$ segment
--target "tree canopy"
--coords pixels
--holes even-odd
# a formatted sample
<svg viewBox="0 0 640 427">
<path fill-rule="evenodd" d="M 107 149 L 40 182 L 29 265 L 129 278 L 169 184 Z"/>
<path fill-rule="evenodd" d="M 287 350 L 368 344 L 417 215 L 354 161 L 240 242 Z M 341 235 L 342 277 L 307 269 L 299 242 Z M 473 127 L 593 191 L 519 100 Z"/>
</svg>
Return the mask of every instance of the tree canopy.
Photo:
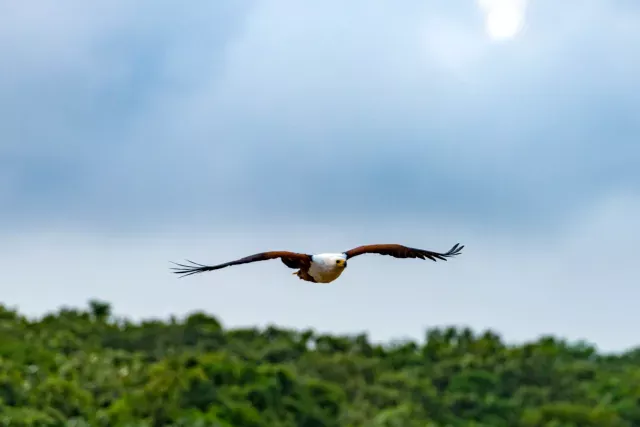
<svg viewBox="0 0 640 427">
<path fill-rule="evenodd" d="M 366 335 L 340 336 L 271 327 L 226 330 L 215 317 L 198 311 L 182 319 L 132 321 L 115 317 L 108 302 L 91 301 L 85 310 L 65 308 L 32 320 L 0 304 L 0 426 L 69 426 L 294 427 L 353 426 L 392 427 L 590 427 L 628 427 L 640 425 L 640 351 L 606 356 L 585 342 L 571 343 L 550 336 L 520 345 L 508 345 L 493 331 L 476 332 L 466 328 L 428 329 L 423 342 L 402 341 L 375 345 Z"/>
</svg>

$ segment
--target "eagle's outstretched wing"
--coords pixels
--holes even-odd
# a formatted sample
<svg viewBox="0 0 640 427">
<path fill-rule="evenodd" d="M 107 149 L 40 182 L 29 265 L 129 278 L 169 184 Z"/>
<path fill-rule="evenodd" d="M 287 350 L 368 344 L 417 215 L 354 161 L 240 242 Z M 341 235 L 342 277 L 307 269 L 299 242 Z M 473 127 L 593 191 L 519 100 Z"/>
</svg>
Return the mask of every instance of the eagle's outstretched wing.
<svg viewBox="0 0 640 427">
<path fill-rule="evenodd" d="M 290 268 L 308 268 L 311 262 L 311 255 L 285 251 L 270 251 L 256 254 L 232 261 L 216 265 L 203 265 L 187 260 L 193 265 L 188 265 L 173 263 L 179 267 L 172 268 L 174 273 L 179 274 L 183 277 L 193 274 L 220 269 L 230 266 L 243 264 L 280 258 L 285 265 Z"/>
<path fill-rule="evenodd" d="M 438 259 L 446 261 L 446 258 L 458 255 L 464 247 L 457 244 L 452 247 L 447 253 L 441 253 L 420 249 L 412 248 L 396 244 L 375 244 L 373 245 L 365 245 L 354 248 L 345 252 L 347 259 L 363 254 L 370 253 L 392 256 L 398 258 L 418 258 L 423 259 L 427 258 L 435 261 Z"/>
</svg>

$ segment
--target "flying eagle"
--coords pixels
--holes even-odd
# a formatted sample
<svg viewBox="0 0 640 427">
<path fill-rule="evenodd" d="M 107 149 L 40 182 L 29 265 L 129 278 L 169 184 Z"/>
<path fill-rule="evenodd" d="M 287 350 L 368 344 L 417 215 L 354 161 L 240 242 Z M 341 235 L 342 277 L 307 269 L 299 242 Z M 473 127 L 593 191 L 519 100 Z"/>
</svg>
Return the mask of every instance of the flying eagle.
<svg viewBox="0 0 640 427">
<path fill-rule="evenodd" d="M 312 255 L 286 251 L 275 251 L 263 252 L 232 261 L 212 266 L 204 265 L 189 261 L 192 265 L 174 264 L 178 266 L 173 268 L 174 272 L 182 277 L 198 273 L 215 270 L 231 266 L 279 258 L 287 267 L 299 270 L 293 273 L 303 280 L 316 283 L 329 283 L 337 279 L 347 266 L 347 260 L 359 255 L 369 253 L 393 256 L 397 258 L 409 258 L 430 259 L 434 261 L 438 259 L 446 261 L 446 258 L 458 255 L 464 247 L 456 244 L 447 253 L 441 253 L 408 247 L 397 244 L 376 244 L 360 246 L 342 253 L 324 253 Z"/>
</svg>

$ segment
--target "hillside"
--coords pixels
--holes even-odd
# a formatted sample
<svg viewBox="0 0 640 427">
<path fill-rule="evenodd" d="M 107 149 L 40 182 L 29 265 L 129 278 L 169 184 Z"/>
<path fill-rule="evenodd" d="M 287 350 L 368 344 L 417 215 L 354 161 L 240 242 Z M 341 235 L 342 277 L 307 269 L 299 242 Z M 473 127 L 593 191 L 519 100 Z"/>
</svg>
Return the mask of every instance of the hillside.
<svg viewBox="0 0 640 427">
<path fill-rule="evenodd" d="M 496 333 L 449 329 L 428 331 L 425 343 L 405 342 L 381 346 L 370 343 L 365 335 L 351 337 L 318 335 L 311 331 L 292 331 L 273 328 L 225 330 L 216 318 L 198 312 L 183 320 L 135 322 L 112 318 L 110 305 L 93 300 L 86 310 L 62 310 L 32 321 L 0 305 L 0 426 L 179 426 L 262 427 L 381 426 L 416 427 L 475 426 L 495 427 L 574 426 L 640 426 L 640 355 L 633 352 L 614 356 L 600 355 L 589 345 L 567 343 L 550 337 L 520 346 L 507 346 Z"/>
</svg>

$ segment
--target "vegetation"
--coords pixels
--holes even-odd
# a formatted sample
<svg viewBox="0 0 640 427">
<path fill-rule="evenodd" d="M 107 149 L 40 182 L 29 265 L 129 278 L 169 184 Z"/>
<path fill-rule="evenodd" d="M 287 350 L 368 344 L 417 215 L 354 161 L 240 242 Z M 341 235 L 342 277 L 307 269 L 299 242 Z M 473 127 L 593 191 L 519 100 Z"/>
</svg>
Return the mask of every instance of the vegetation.
<svg viewBox="0 0 640 427">
<path fill-rule="evenodd" d="M 0 305 L 0 426 L 162 426 L 279 427 L 366 426 L 409 427 L 482 426 L 489 427 L 640 426 L 640 352 L 613 356 L 598 354 L 594 348 L 583 343 L 571 344 L 549 337 L 524 345 L 508 346 L 492 331 L 477 335 L 467 329 L 438 329 L 428 331 L 424 344 L 406 342 L 375 346 L 363 334 L 354 337 L 319 335 L 311 331 L 293 331 L 274 328 L 225 330 L 216 318 L 197 312 L 182 320 L 132 322 L 114 317 L 108 304 L 93 300 L 87 310 L 64 309 L 34 321 Z"/>
</svg>

